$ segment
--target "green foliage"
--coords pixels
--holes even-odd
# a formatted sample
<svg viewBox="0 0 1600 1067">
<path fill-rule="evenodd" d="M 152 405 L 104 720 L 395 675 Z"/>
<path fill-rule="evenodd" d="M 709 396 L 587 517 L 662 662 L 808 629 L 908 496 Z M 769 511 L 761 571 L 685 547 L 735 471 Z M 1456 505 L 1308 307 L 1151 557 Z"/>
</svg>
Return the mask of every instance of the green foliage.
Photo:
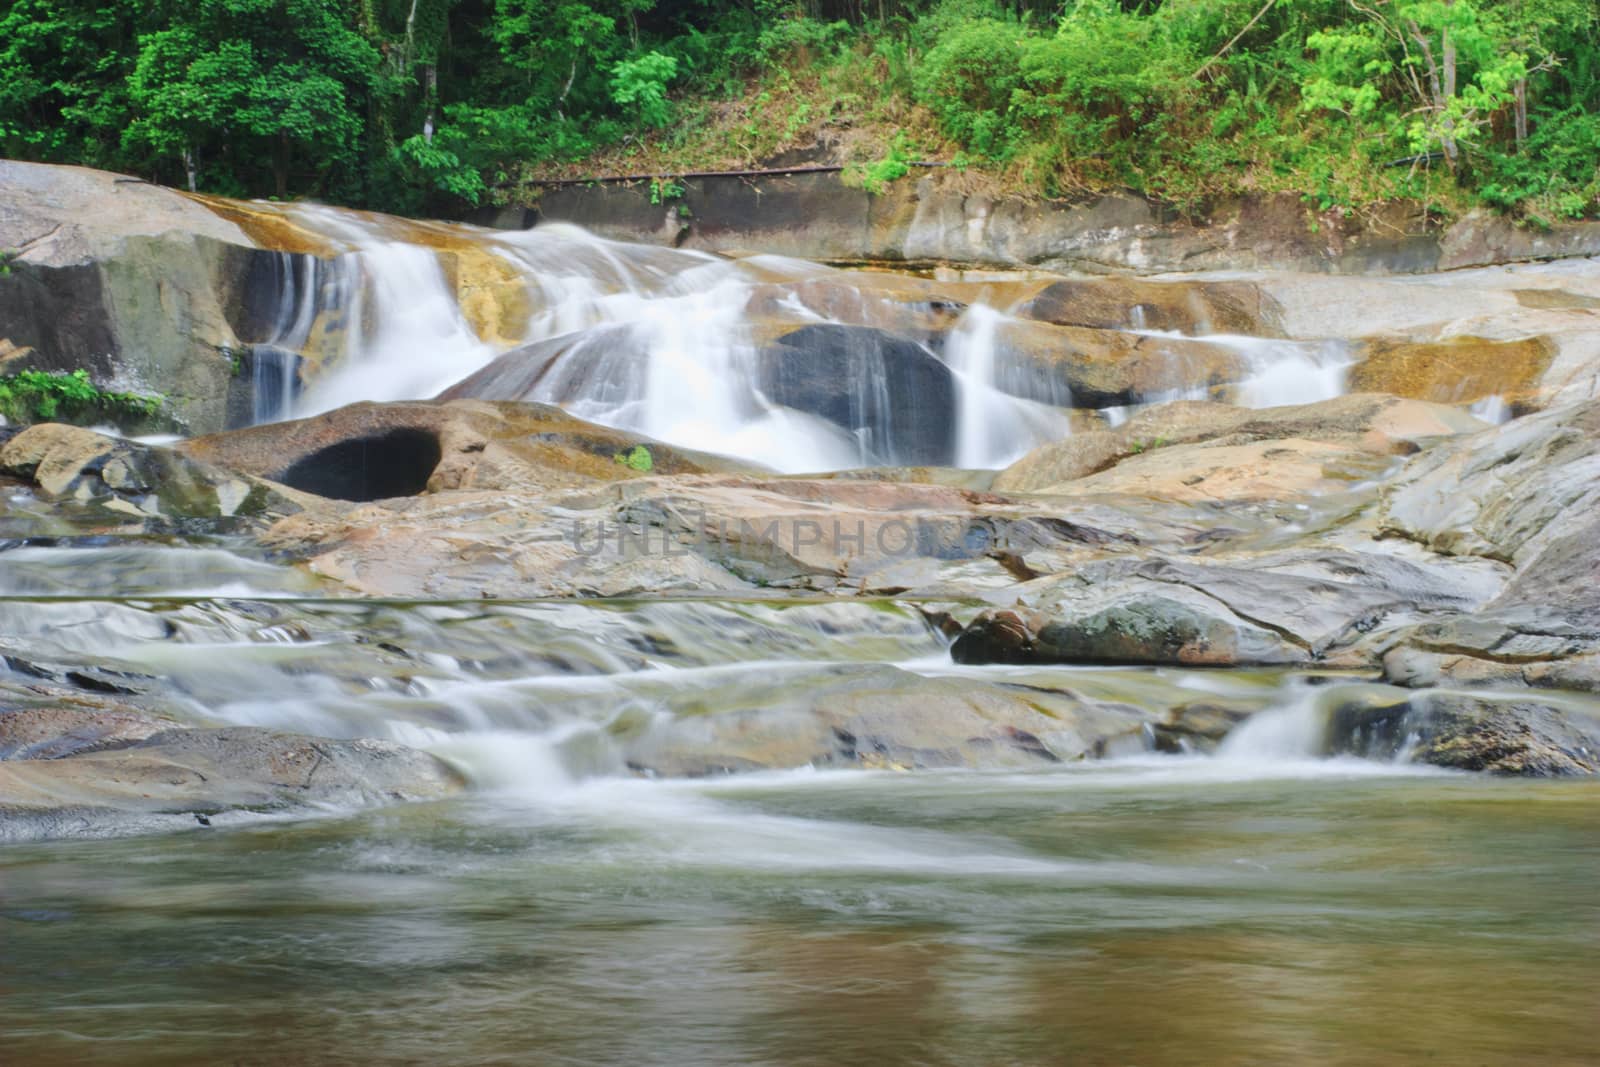
<svg viewBox="0 0 1600 1067">
<path fill-rule="evenodd" d="M 99 390 L 89 379 L 87 372 L 78 370 L 66 374 L 28 370 L 14 375 L 0 376 L 0 414 L 9 420 L 24 422 L 61 420 L 82 422 L 153 416 L 158 412 L 162 398 Z"/>
<path fill-rule="evenodd" d="M 913 144 L 1021 190 L 1059 196 L 1126 186 L 1192 211 L 1242 190 L 1295 192 L 1322 211 L 1403 195 L 1456 210 L 1480 202 L 1541 222 L 1597 211 L 1600 20 L 1594 0 L 1219 0 L 697 0 L 358 0 L 11 0 L 0 9 L 0 150 L 12 158 L 90 164 L 227 194 L 308 196 L 393 210 L 446 213 L 492 197 L 513 178 L 572 163 L 656 174 L 757 162 L 819 139 L 843 145 L 853 180 L 876 192 L 905 173 Z M 885 158 L 860 164 L 873 145 L 890 145 Z"/>
<path fill-rule="evenodd" d="M 669 179 L 652 178 L 650 182 L 650 201 L 652 205 L 659 205 L 666 202 L 683 198 L 685 188 L 683 184 Z"/>
<path fill-rule="evenodd" d="M 647 446 L 640 444 L 628 452 L 615 454 L 613 458 L 615 462 L 636 472 L 647 473 L 652 472 L 654 465 L 653 457 Z"/>
<path fill-rule="evenodd" d="M 666 87 L 677 72 L 678 61 L 673 57 L 653 51 L 640 56 L 620 61 L 613 67 L 610 85 L 612 101 L 635 115 L 640 123 L 648 127 L 658 127 L 666 124 L 671 114 L 666 97 Z"/>
<path fill-rule="evenodd" d="M 902 130 L 896 134 L 889 146 L 888 154 L 882 159 L 863 166 L 847 168 L 844 176 L 847 183 L 855 184 L 874 195 L 881 195 L 890 183 L 903 177 L 909 173 L 915 154 L 905 134 Z"/>
</svg>

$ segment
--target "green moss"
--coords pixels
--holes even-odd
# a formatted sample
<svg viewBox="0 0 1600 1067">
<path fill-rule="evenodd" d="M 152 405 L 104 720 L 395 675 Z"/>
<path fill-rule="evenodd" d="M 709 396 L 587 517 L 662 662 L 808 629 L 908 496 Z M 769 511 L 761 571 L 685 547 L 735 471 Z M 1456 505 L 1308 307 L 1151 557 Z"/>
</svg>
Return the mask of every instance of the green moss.
<svg viewBox="0 0 1600 1067">
<path fill-rule="evenodd" d="M 14 375 L 0 376 L 0 412 L 8 421 L 25 423 L 59 421 L 75 423 L 147 419 L 158 413 L 163 398 L 102 390 L 91 382 L 86 371 L 80 369 L 67 373 L 26 370 Z"/>
</svg>

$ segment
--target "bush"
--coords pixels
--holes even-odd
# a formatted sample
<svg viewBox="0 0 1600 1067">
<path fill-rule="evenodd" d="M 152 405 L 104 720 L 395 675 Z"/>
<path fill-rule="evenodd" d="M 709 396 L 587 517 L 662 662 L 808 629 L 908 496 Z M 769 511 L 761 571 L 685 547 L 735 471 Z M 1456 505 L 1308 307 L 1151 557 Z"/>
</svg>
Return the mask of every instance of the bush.
<svg viewBox="0 0 1600 1067">
<path fill-rule="evenodd" d="M 971 151 L 996 158 L 1006 156 L 1013 129 L 1008 118 L 1013 92 L 1021 83 L 1020 63 L 1023 55 L 1023 30 L 1015 24 L 983 17 L 953 28 L 927 56 L 913 79 L 917 100 L 933 112 L 945 133 Z"/>
</svg>

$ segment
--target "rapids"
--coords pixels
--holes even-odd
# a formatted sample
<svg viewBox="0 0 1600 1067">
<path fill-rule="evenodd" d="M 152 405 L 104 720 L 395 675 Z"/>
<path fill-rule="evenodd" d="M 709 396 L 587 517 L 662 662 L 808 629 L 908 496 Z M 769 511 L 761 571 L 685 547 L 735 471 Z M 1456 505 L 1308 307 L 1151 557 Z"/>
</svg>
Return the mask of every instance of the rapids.
<svg viewBox="0 0 1600 1067">
<path fill-rule="evenodd" d="M 673 445 L 746 459 L 785 473 L 935 463 L 993 470 L 1070 431 L 1074 399 L 1058 375 L 1041 374 L 1001 338 L 1023 297 L 1003 284 L 966 283 L 971 302 L 954 308 L 931 290 L 882 284 L 883 277 L 769 254 L 735 258 L 606 240 L 564 223 L 511 232 L 435 223 L 398 225 L 384 217 L 308 204 L 269 207 L 340 254 L 280 253 L 270 326 L 256 350 L 255 417 L 258 422 L 319 413 L 359 400 L 420 399 L 441 393 L 556 403 L 587 420 L 644 434 Z M 1207 332 L 1206 342 L 1236 356 L 1248 371 L 1226 396 L 1250 408 L 1305 403 L 1341 395 L 1350 358 L 1343 342 L 1308 342 Z M 810 325 L 850 329 L 834 389 L 835 419 L 793 406 L 770 367 L 773 343 Z M 497 346 L 482 339 L 491 329 L 467 315 L 447 262 L 492 262 L 500 297 L 528 310 Z M 920 359 L 944 365 L 954 401 L 947 407 L 917 409 L 896 377 L 903 363 Z M 1140 403 L 1209 398 L 1213 391 L 1174 366 L 1168 380 L 1144 390 Z M 1143 306 L 1134 305 L 1122 327 L 1133 337 L 1179 337 L 1175 332 L 1148 330 Z M 935 423 L 917 436 L 939 444 L 907 445 L 904 421 Z M 1127 416 L 1124 404 L 1097 413 L 1113 425 Z M 918 351 L 907 352 L 884 339 L 886 330 Z"/>
<path fill-rule="evenodd" d="M 458 799 L 365 812 L 222 816 L 184 835 L 8 846 L 0 855 L 0 1051 L 13 1063 L 418 1063 L 448 1048 L 451 1062 L 608 1064 L 1421 1062 L 1441 1055 L 1490 1065 L 1584 1061 L 1592 1042 L 1600 843 L 1592 817 L 1596 786 L 1499 780 L 1323 753 L 1318 740 L 1324 696 L 1361 683 L 1269 672 L 957 666 L 907 602 L 378 602 L 333 598 L 237 548 L 153 545 L 12 549 L 0 594 L 0 628 L 55 665 L 93 662 L 103 683 L 136 688 L 156 678 L 180 722 L 258 725 L 423 744 L 463 769 L 474 787 Z M 1192 698 L 1258 714 L 1211 755 L 1152 755 L 1136 742 L 1108 759 L 1035 771 L 779 771 L 706 779 L 642 779 L 624 766 L 629 739 L 871 671 L 1031 689 L 1051 686 L 1144 705 Z"/>
</svg>

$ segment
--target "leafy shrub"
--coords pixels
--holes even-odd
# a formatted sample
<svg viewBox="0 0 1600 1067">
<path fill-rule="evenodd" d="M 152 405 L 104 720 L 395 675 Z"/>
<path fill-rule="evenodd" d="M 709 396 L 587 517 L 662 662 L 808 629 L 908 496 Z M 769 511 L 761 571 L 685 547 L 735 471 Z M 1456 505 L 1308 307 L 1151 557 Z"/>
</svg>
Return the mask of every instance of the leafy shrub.
<svg viewBox="0 0 1600 1067">
<path fill-rule="evenodd" d="M 1008 114 L 1014 90 L 1022 83 L 1020 65 L 1024 47 L 1022 30 L 1016 24 L 982 17 L 952 29 L 928 54 L 914 77 L 916 98 L 933 112 L 945 133 L 971 150 L 992 157 L 1004 156 L 1012 132 Z"/>
<path fill-rule="evenodd" d="M 654 127 L 665 126 L 671 116 L 666 97 L 666 88 L 677 72 L 678 60 L 655 50 L 634 58 L 620 61 L 613 67 L 610 85 L 612 99 L 617 104 L 632 111 L 644 125 Z"/>
<path fill-rule="evenodd" d="M 92 384 L 86 371 L 80 369 L 67 374 L 30 370 L 7 376 L 0 376 L 0 414 L 12 421 L 29 422 L 41 420 L 93 421 L 123 417 L 150 417 L 159 411 L 161 398 L 103 391 Z"/>
</svg>

